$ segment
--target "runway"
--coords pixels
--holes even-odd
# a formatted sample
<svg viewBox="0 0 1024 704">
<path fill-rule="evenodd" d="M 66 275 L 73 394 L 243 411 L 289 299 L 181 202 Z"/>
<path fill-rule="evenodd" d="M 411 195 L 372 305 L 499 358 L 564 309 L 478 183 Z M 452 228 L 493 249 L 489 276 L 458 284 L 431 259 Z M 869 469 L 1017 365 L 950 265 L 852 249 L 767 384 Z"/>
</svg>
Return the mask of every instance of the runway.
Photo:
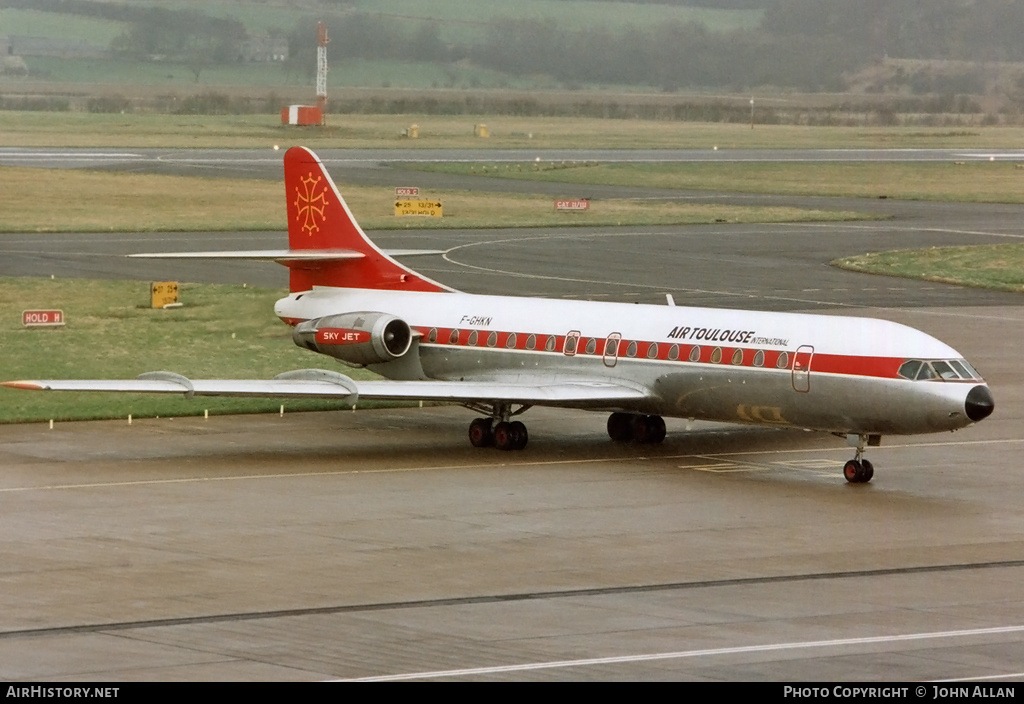
<svg viewBox="0 0 1024 704">
<path fill-rule="evenodd" d="M 888 437 L 870 453 L 877 470 L 871 485 L 847 485 L 839 472 L 850 451 L 838 438 L 799 431 L 668 421 L 669 435 L 662 446 L 616 446 L 606 439 L 603 415 L 540 409 L 529 411 L 530 446 L 520 454 L 474 450 L 464 439 L 470 412 L 455 407 L 260 416 L 0 426 L 0 531 L 5 559 L 0 567 L 0 678 L 7 680 L 321 680 L 326 679 L 811 681 L 1024 680 L 1024 510 L 1021 506 L 1024 390 L 1015 347 L 1024 336 L 1021 296 L 840 272 L 826 265 L 834 257 L 876 249 L 1012 241 L 1024 237 L 1024 207 L 873 202 L 865 206 L 891 209 L 892 221 L 829 224 L 509 231 L 416 231 L 375 234 L 381 246 L 437 248 L 446 256 L 409 261 L 436 279 L 472 292 L 654 302 L 671 292 L 679 304 L 827 312 L 889 318 L 925 330 L 963 352 L 991 383 L 997 411 L 980 425 L 951 435 Z M 180 265 L 124 260 L 125 250 L 267 248 L 281 246 L 280 233 L 201 233 L 173 238 L 157 235 L 0 236 L 0 274 L 160 277 L 283 286 L 287 272 L 270 264 L 180 270 Z"/>
</svg>

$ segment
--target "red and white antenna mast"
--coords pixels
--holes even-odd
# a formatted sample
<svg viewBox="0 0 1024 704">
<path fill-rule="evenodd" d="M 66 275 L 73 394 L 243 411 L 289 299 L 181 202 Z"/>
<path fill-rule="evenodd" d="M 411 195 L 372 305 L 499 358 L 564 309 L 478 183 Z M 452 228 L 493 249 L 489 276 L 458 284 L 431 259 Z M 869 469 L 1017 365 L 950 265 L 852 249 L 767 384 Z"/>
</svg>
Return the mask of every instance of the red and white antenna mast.
<svg viewBox="0 0 1024 704">
<path fill-rule="evenodd" d="M 322 121 L 326 114 L 326 110 L 327 96 L 326 92 L 327 80 L 327 56 L 326 51 L 329 41 L 326 23 L 320 21 L 317 26 L 317 45 L 316 106 L 321 111 Z"/>
</svg>

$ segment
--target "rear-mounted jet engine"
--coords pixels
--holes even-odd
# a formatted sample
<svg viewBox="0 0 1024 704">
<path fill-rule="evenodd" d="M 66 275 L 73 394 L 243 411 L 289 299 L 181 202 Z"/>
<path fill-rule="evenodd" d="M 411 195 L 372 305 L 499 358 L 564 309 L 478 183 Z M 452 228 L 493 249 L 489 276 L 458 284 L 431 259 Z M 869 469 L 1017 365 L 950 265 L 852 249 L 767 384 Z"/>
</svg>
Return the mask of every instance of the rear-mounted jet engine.
<svg viewBox="0 0 1024 704">
<path fill-rule="evenodd" d="M 357 312 L 327 316 L 302 322 L 293 328 L 293 340 L 298 346 L 328 355 L 350 364 L 363 366 L 393 361 L 405 355 L 411 347 L 413 334 L 408 324 L 400 318 L 382 312 Z"/>
</svg>

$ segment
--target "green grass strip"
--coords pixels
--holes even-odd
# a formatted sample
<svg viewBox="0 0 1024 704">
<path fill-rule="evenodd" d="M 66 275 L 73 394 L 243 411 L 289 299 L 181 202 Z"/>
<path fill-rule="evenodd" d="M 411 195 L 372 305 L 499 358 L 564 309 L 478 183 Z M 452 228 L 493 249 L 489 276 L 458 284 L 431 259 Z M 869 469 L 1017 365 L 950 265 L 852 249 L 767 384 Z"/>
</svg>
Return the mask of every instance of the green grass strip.
<svg viewBox="0 0 1024 704">
<path fill-rule="evenodd" d="M 957 247 L 937 247 L 925 249 L 893 251 L 868 254 L 834 260 L 832 264 L 841 268 L 855 271 L 956 284 L 966 286 L 1013 292 L 1024 292 L 1024 244 L 1003 244 Z"/>
<path fill-rule="evenodd" d="M 241 378 L 268 379 L 283 371 L 306 368 L 328 368 L 366 379 L 369 373 L 350 369 L 326 357 L 299 348 L 291 341 L 291 329 L 273 315 L 272 306 L 286 291 L 239 286 L 182 284 L 181 291 L 182 308 L 163 310 L 149 308 L 149 285 L 145 282 L 0 278 L 0 347 L 3 351 L 2 380 L 33 379 L 130 379 L 145 371 L 167 370 L 195 378 Z M 283 401 L 271 399 L 200 398 L 188 400 L 176 395 L 57 392 L 34 392 L 0 388 L 0 423 L 128 417 L 165 417 L 225 413 L 276 412 Z M 64 310 L 66 325 L 60 328 L 23 328 L 21 311 L 40 308 Z M 336 402 L 320 400 L 285 400 L 286 411 L 339 408 Z"/>
<path fill-rule="evenodd" d="M 489 177 L 564 183 L 579 185 L 609 185 L 682 190 L 734 192 L 802 196 L 824 196 L 972 202 L 1024 203 L 1024 168 L 1009 162 L 922 162 L 916 163 L 870 162 L 795 163 L 783 162 L 723 162 L 652 164 L 599 164 L 587 162 L 535 162 L 519 164 L 407 164 L 408 169 L 461 174 L 485 175 Z"/>
<path fill-rule="evenodd" d="M 108 172 L 0 167 L 0 190 L 5 204 L 0 210 L 0 232 L 169 231 L 206 231 L 285 230 L 286 222 L 283 184 L 264 180 L 212 178 Z M 779 207 L 754 207 L 620 199 L 594 200 L 588 212 L 555 212 L 553 197 L 449 191 L 422 193 L 422 197 L 443 202 L 443 218 L 396 216 L 394 189 L 344 185 L 338 186 L 361 224 L 368 229 L 538 227 L 641 225 L 662 225 L 721 222 L 741 223 L 830 221 L 868 218 L 864 214 Z M 397 174 L 396 185 L 407 185 L 410 175 Z M 579 197 L 579 189 L 568 185 L 566 197 Z"/>
</svg>

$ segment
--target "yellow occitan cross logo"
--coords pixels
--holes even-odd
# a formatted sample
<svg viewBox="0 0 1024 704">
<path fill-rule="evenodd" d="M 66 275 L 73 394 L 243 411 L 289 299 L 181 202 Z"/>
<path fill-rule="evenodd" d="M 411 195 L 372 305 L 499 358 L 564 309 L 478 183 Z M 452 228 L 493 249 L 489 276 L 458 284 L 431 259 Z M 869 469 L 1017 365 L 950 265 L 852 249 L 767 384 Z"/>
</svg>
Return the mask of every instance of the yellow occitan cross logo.
<svg viewBox="0 0 1024 704">
<path fill-rule="evenodd" d="M 316 194 L 316 189 L 321 180 L 320 176 L 314 177 L 311 173 L 301 180 L 301 185 L 296 187 L 296 196 L 295 205 L 297 209 L 297 219 L 302 222 L 302 229 L 311 235 L 319 230 L 319 226 L 325 219 L 324 212 L 328 203 L 326 197 L 326 185 Z M 321 220 L 317 223 L 317 215 Z"/>
</svg>

